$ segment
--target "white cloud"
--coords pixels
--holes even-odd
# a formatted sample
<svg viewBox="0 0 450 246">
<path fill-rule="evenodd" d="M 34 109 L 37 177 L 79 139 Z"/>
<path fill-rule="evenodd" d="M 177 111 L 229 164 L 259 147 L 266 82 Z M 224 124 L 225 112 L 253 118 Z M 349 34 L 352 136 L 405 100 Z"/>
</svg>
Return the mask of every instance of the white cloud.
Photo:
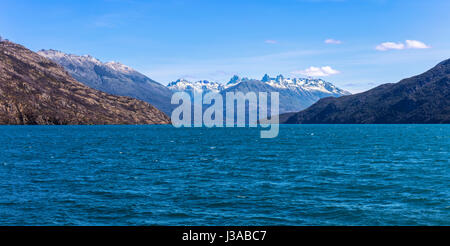
<svg viewBox="0 0 450 246">
<path fill-rule="evenodd" d="M 292 72 L 292 74 L 299 75 L 314 77 L 324 77 L 332 75 L 339 74 L 340 72 L 334 69 L 329 66 L 317 67 L 312 66 L 304 70 L 300 70 Z"/>
<path fill-rule="evenodd" d="M 377 48 L 374 49 L 381 51 L 394 50 L 413 49 L 424 49 L 431 48 L 431 47 L 420 41 L 414 40 L 406 40 L 405 43 L 385 42 L 375 47 Z"/>
<path fill-rule="evenodd" d="M 340 40 L 330 39 L 326 39 L 324 42 L 327 44 L 342 44 L 342 41 Z"/>
<path fill-rule="evenodd" d="M 389 42 L 385 42 L 381 44 L 377 46 L 376 45 L 376 50 L 382 51 L 386 51 L 392 49 L 401 50 L 405 48 L 405 45 L 402 43 Z"/>
<path fill-rule="evenodd" d="M 274 44 L 279 43 L 275 40 L 265 40 L 265 43 L 270 44 Z"/>
<path fill-rule="evenodd" d="M 430 46 L 429 46 L 422 42 L 415 40 L 406 40 L 406 47 L 412 49 L 427 49 L 432 47 Z"/>
</svg>

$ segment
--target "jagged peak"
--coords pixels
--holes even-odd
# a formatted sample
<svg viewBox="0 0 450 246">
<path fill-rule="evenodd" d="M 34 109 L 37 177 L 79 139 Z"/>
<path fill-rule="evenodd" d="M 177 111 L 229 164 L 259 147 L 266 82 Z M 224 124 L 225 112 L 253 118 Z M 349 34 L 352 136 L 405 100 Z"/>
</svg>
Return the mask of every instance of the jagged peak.
<svg viewBox="0 0 450 246">
<path fill-rule="evenodd" d="M 234 84 L 240 81 L 240 77 L 238 75 L 234 75 L 229 81 L 227 84 Z"/>
<path fill-rule="evenodd" d="M 179 79 L 174 82 L 171 83 L 187 82 L 190 83 L 190 81 L 184 78 L 181 78 Z"/>
<path fill-rule="evenodd" d="M 281 74 L 275 77 L 276 78 L 272 78 L 266 73 L 260 81 L 270 86 L 282 89 L 297 90 L 297 89 L 311 91 L 316 91 L 324 93 L 337 94 L 350 94 L 350 93 L 337 87 L 331 83 L 324 81 L 321 79 L 295 78 L 286 78 Z M 189 81 L 185 79 L 179 79 L 175 81 L 168 84 L 168 87 L 173 90 L 182 90 L 188 88 L 194 88 L 198 89 L 203 88 L 207 88 L 213 90 L 218 90 L 230 88 L 243 82 L 252 81 L 257 81 L 259 80 L 250 79 L 246 77 L 241 78 L 237 75 L 233 75 L 229 82 L 224 85 L 217 82 L 211 82 L 207 80 L 201 80 L 193 82 Z"/>
<path fill-rule="evenodd" d="M 281 74 L 277 76 L 276 79 L 277 82 L 282 82 L 284 79 L 283 74 L 282 76 Z"/>
<path fill-rule="evenodd" d="M 229 81 L 227 84 L 229 86 L 240 83 L 242 82 L 252 80 L 247 77 L 242 77 L 242 78 L 237 75 L 234 75 Z"/>
<path fill-rule="evenodd" d="M 209 91 L 218 92 L 224 89 L 223 85 L 217 82 L 205 80 L 200 80 L 192 82 L 182 78 L 170 83 L 167 86 L 170 90 L 175 91 L 204 91 L 202 92 Z"/>
<path fill-rule="evenodd" d="M 173 85 L 182 83 L 191 84 L 209 84 L 213 85 L 216 84 L 220 84 L 220 83 L 212 81 L 206 80 L 200 80 L 194 81 L 190 81 L 184 78 L 181 78 L 177 80 L 169 83 L 169 85 Z"/>
</svg>

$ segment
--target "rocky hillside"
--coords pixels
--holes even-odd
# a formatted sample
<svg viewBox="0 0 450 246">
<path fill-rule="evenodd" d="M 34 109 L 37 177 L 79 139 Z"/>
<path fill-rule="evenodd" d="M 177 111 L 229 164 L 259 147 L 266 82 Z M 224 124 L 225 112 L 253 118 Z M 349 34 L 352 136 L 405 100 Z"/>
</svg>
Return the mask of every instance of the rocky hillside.
<svg viewBox="0 0 450 246">
<path fill-rule="evenodd" d="M 147 103 L 127 97 L 115 96 L 89 88 L 71 77 L 62 67 L 38 54 L 31 51 L 20 45 L 7 41 L 0 41 L 0 124 L 125 124 L 167 124 L 170 120 L 164 113 Z"/>
<path fill-rule="evenodd" d="M 339 123 L 346 124 L 381 124 L 385 123 L 389 124 L 410 123 L 450 123 L 450 59 L 442 62 L 430 70 L 420 75 L 406 79 L 394 84 L 385 84 L 363 93 L 337 98 L 328 98 L 322 99 L 307 109 L 298 113 L 292 114 L 280 115 L 281 123 L 300 124 L 316 123 L 333 124 Z"/>
<path fill-rule="evenodd" d="M 145 101 L 156 107 L 169 115 L 173 107 L 170 102 L 172 93 L 168 88 L 138 72 L 132 68 L 117 62 L 108 62 L 104 63 L 93 57 L 88 55 L 81 56 L 70 54 L 66 54 L 62 52 L 54 50 L 42 50 L 37 53 L 63 66 L 69 73 L 73 77 L 78 81 L 92 88 L 115 95 L 132 97 L 141 100 Z"/>
</svg>

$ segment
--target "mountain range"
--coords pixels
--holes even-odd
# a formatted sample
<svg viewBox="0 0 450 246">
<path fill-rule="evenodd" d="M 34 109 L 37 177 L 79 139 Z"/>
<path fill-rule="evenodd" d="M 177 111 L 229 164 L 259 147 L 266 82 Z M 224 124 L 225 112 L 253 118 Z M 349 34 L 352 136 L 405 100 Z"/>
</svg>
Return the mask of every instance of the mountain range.
<svg viewBox="0 0 450 246">
<path fill-rule="evenodd" d="M 398 124 L 425 123 L 429 124 L 434 123 L 450 123 L 450 58 L 440 63 L 425 73 L 409 78 L 402 80 L 398 83 L 384 84 L 363 93 L 336 98 L 331 97 L 322 99 L 307 109 L 297 113 L 289 113 L 280 116 L 280 122 L 290 124 L 313 124 L 317 123 L 324 124 Z"/>
<path fill-rule="evenodd" d="M 139 99 L 148 102 L 169 115 L 176 105 L 171 105 L 170 101 L 173 92 L 183 91 L 191 94 L 195 91 L 223 93 L 240 91 L 245 92 L 280 92 L 280 113 L 299 111 L 306 108 L 316 102 L 321 98 L 331 96 L 337 97 L 350 94 L 350 93 L 337 87 L 330 83 L 319 79 L 314 79 L 284 78 L 282 75 L 272 78 L 266 75 L 260 80 L 244 78 L 237 76 L 233 76 L 227 84 L 203 80 L 192 82 L 184 79 L 180 79 L 170 83 L 166 87 L 131 68 L 118 62 L 103 62 L 89 55 L 82 56 L 64 53 L 60 51 L 52 50 L 40 50 L 39 54 L 61 65 L 77 80 L 92 88 L 115 95 L 127 96 Z"/>
<path fill-rule="evenodd" d="M 63 66 L 74 79 L 94 89 L 115 95 L 132 97 L 147 102 L 169 115 L 173 108 L 170 102 L 172 93 L 168 88 L 127 66 L 117 62 L 108 62 L 104 63 L 93 57 L 88 55 L 81 56 L 69 54 L 54 50 L 42 50 L 37 53 Z"/>
<path fill-rule="evenodd" d="M 129 97 L 111 95 L 91 88 L 77 81 L 60 65 L 18 44 L 3 40 L 0 44 L 0 124 L 8 124 L 12 125 L 23 124 L 35 124 L 55 125 L 70 124 L 74 125 L 81 124 L 170 124 L 170 119 L 162 112 L 148 103 Z"/>
<path fill-rule="evenodd" d="M 450 59 L 442 62 L 427 72 L 395 83 L 382 85 L 368 91 L 354 95 L 320 79 L 285 78 L 281 75 L 274 78 L 266 75 L 260 80 L 244 78 L 233 76 L 228 83 L 222 84 L 205 80 L 194 82 L 181 79 L 164 86 L 129 67 L 116 62 L 104 63 L 90 56 L 69 55 L 55 50 L 43 50 L 37 53 L 7 40 L 0 40 L 0 124 L 170 124 L 170 118 L 157 108 L 169 114 L 174 107 L 169 103 L 173 92 L 182 91 L 190 93 L 196 91 L 220 93 L 224 95 L 228 92 L 280 92 L 280 123 L 295 124 L 323 123 L 330 124 L 433 123 L 450 123 Z"/>
<path fill-rule="evenodd" d="M 236 75 L 232 77 L 228 83 L 224 85 L 216 82 L 212 82 L 204 80 L 192 82 L 182 79 L 169 83 L 168 88 L 174 92 L 182 91 L 190 93 L 191 95 L 195 92 L 200 92 L 204 93 L 211 92 L 220 93 L 224 95 L 228 92 L 241 92 L 245 93 L 250 92 L 278 92 L 280 96 L 280 113 L 298 111 L 306 108 L 322 98 L 327 97 L 337 97 L 346 95 L 350 95 L 350 93 L 335 86 L 331 83 L 318 79 L 296 78 L 284 78 L 281 74 L 275 78 L 271 78 L 266 74 L 261 80 L 242 78 Z"/>
</svg>

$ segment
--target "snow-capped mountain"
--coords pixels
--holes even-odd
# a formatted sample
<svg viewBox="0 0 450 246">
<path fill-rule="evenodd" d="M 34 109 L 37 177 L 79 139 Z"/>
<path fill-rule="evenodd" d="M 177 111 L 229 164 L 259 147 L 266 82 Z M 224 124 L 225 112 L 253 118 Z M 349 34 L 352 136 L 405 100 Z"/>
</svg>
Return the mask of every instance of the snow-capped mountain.
<svg viewBox="0 0 450 246">
<path fill-rule="evenodd" d="M 118 72 L 124 73 L 125 74 L 129 74 L 136 73 L 137 71 L 123 64 L 113 61 L 109 62 L 104 63 L 104 65 Z"/>
<path fill-rule="evenodd" d="M 350 95 L 350 93 L 335 86 L 333 84 L 320 79 L 298 78 L 284 78 L 281 74 L 275 78 L 271 78 L 267 74 L 260 80 L 241 78 L 235 75 L 231 78 L 229 82 L 224 85 L 217 82 L 203 81 L 192 82 L 182 79 L 172 82 L 167 87 L 174 92 L 180 91 L 184 91 L 189 93 L 198 92 L 206 93 L 213 92 L 225 94 L 227 92 L 279 92 L 280 96 L 280 113 L 299 111 L 308 107 L 322 98 L 331 96 L 336 97 L 346 95 Z"/>
<path fill-rule="evenodd" d="M 183 91 L 190 93 L 195 92 L 201 92 L 203 93 L 214 92 L 218 93 L 224 89 L 224 86 L 221 84 L 216 82 L 212 82 L 205 80 L 191 82 L 184 79 L 179 79 L 179 80 L 172 82 L 168 84 L 168 88 L 174 92 Z"/>
<path fill-rule="evenodd" d="M 67 54 L 56 50 L 42 50 L 37 53 L 59 64 L 67 70 L 70 75 L 80 82 L 92 88 L 112 94 L 116 95 L 133 97 L 147 102 L 151 104 L 166 113 L 170 113 L 173 108 L 170 102 L 172 93 L 168 88 L 160 84 L 131 68 L 118 62 L 108 62 L 104 63 L 89 55 L 80 56 L 71 54 Z"/>
<path fill-rule="evenodd" d="M 329 94 L 334 96 L 349 95 L 350 93 L 335 86 L 332 83 L 324 81 L 320 79 L 300 78 L 285 78 L 281 75 L 279 75 L 275 78 L 272 78 L 265 74 L 261 81 L 273 87 L 284 89 L 294 90 L 315 93 L 313 92 Z"/>
<path fill-rule="evenodd" d="M 168 88 L 174 92 L 183 91 L 190 93 L 195 91 L 196 92 L 201 92 L 204 94 L 210 92 L 214 92 L 218 93 L 226 89 L 236 85 L 242 82 L 244 82 L 251 80 L 247 78 L 241 78 L 235 74 L 226 85 L 220 83 L 206 80 L 195 81 L 193 82 L 184 79 L 180 79 L 176 81 L 172 82 L 168 84 Z"/>
</svg>

